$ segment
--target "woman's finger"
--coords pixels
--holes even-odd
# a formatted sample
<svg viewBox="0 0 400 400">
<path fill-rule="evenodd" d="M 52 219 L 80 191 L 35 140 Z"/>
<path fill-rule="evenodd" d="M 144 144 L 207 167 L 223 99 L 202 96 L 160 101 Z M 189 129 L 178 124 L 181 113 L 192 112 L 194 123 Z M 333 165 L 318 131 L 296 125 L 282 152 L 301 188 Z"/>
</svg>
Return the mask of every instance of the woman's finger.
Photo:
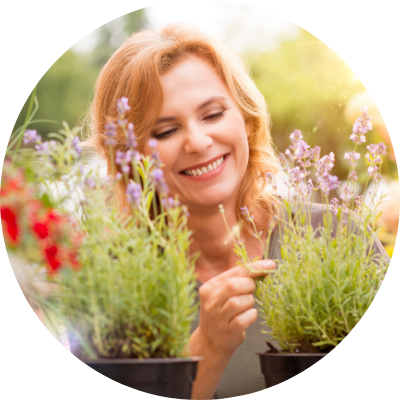
<svg viewBox="0 0 400 400">
<path fill-rule="evenodd" d="M 231 319 L 251 308 L 252 308 L 255 302 L 254 297 L 250 294 L 245 294 L 247 295 L 242 295 L 230 297 L 225 303 L 220 310 L 221 314 L 226 320 L 229 323 Z"/>
<path fill-rule="evenodd" d="M 245 330 L 252 324 L 256 321 L 258 313 L 256 308 L 250 308 L 244 312 L 232 318 L 228 325 L 228 330 L 232 331 L 233 332 L 243 332 L 243 334 L 245 334 Z"/>
</svg>

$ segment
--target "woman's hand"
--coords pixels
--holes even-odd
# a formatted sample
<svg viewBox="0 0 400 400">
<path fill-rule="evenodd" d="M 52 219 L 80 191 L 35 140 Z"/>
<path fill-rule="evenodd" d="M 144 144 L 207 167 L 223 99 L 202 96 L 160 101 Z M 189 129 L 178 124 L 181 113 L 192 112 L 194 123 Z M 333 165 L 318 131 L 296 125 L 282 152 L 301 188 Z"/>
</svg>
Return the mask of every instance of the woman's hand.
<svg viewBox="0 0 400 400">
<path fill-rule="evenodd" d="M 190 344 L 192 356 L 201 356 L 205 358 L 199 365 L 198 371 L 192 394 L 194 398 L 212 398 L 214 392 L 229 360 L 236 348 L 241 345 L 245 338 L 245 330 L 257 319 L 257 310 L 253 308 L 254 300 L 252 294 L 256 287 L 253 278 L 266 275 L 275 269 L 275 263 L 269 259 L 253 263 L 252 268 L 260 271 L 251 272 L 244 268 L 239 266 L 222 273 L 203 284 L 199 290 L 200 302 L 200 320 L 199 325 L 192 335 Z"/>
</svg>

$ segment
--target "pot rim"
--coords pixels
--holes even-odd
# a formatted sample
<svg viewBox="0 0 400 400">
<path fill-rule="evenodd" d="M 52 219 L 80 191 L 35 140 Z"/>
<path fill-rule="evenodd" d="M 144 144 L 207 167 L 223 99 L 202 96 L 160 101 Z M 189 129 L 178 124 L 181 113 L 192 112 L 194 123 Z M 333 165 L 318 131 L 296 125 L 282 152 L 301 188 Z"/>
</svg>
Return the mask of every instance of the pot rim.
<svg viewBox="0 0 400 400">
<path fill-rule="evenodd" d="M 330 353 L 267 353 L 263 352 L 265 353 L 254 353 L 257 355 L 267 357 L 311 357 L 316 356 L 321 357 L 325 356 Z"/>
<path fill-rule="evenodd" d="M 171 364 L 189 362 L 198 362 L 203 360 L 203 357 L 171 358 L 147 358 L 143 359 L 135 358 L 120 358 L 98 359 L 79 359 L 83 362 L 87 364 L 147 364 Z"/>
</svg>

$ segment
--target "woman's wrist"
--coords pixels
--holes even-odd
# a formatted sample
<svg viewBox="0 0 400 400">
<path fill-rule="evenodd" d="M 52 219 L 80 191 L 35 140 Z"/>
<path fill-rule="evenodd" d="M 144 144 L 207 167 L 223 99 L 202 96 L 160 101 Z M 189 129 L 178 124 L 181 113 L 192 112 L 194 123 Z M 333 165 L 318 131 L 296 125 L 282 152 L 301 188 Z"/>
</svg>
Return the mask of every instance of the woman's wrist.
<svg viewBox="0 0 400 400">
<path fill-rule="evenodd" d="M 203 334 L 199 326 L 192 334 L 190 342 L 190 348 L 191 356 L 200 356 L 204 358 L 198 365 L 196 379 L 193 384 L 192 395 L 192 399 L 212 399 L 216 390 L 222 375 L 235 349 L 218 347 L 210 343 Z"/>
</svg>

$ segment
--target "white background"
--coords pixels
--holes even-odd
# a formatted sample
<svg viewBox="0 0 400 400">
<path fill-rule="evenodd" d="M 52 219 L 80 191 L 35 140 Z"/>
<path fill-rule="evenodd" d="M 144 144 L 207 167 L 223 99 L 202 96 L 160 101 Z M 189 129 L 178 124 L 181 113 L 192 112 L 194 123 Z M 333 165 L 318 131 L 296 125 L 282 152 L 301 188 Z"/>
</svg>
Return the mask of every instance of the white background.
<svg viewBox="0 0 400 400">
<path fill-rule="evenodd" d="M 340 0 L 332 1 L 310 0 L 267 0 L 263 1 L 238 1 L 279 15 L 309 31 L 333 49 L 350 66 L 366 87 L 380 110 L 390 134 L 397 156 L 399 155 L 400 65 L 400 32 L 398 0 Z M 122 0 L 115 1 L 89 0 L 52 1 L 48 0 L 15 0 L 2 3 L 0 83 L 1 137 L 1 158 L 16 119 L 26 99 L 43 74 L 62 54 L 84 36 L 105 23 L 124 14 L 158 2 Z M 0 272 L 0 397 L 4 399 L 110 399 L 155 398 L 120 385 L 94 372 L 69 354 L 43 326 L 28 305 L 17 284 L 8 260 L 2 240 L 0 246 L 1 267 Z M 394 253 L 390 268 L 381 290 L 363 319 L 339 347 L 315 366 L 289 381 L 265 391 L 246 396 L 250 399 L 356 399 L 400 399 L 400 290 L 399 251 L 397 247 Z M 179 7 L 178 2 L 169 2 L 171 7 Z"/>
</svg>

